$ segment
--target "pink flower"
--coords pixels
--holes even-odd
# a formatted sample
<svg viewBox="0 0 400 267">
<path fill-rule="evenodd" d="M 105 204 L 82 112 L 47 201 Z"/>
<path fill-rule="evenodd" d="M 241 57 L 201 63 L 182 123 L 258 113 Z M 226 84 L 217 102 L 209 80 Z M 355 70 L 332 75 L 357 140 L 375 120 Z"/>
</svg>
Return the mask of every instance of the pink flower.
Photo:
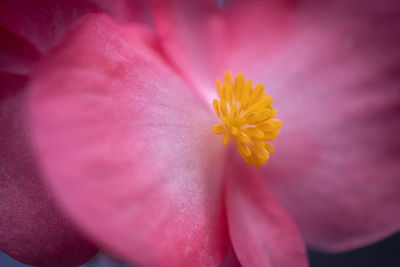
<svg viewBox="0 0 400 267">
<path fill-rule="evenodd" d="M 398 230 L 400 225 L 399 202 L 399 144 L 399 45 L 397 3 L 388 1 L 328 1 L 323 4 L 307 0 L 297 4 L 279 1 L 237 1 L 220 7 L 209 1 L 159 1 L 153 10 L 157 35 L 142 25 L 119 25 L 103 15 L 91 15 L 80 21 L 41 62 L 31 82 L 28 106 L 31 130 L 43 177 L 70 218 L 101 247 L 126 259 L 148 266 L 203 266 L 221 264 L 231 244 L 243 266 L 307 266 L 303 240 L 317 248 L 333 251 L 347 250 L 373 242 Z M 221 121 L 212 111 L 212 100 L 216 93 L 214 83 L 227 69 L 264 83 L 284 124 L 281 134 L 275 142 L 276 152 L 260 170 L 246 165 L 232 146 L 224 148 L 219 137 L 210 132 L 211 126 Z"/>
</svg>

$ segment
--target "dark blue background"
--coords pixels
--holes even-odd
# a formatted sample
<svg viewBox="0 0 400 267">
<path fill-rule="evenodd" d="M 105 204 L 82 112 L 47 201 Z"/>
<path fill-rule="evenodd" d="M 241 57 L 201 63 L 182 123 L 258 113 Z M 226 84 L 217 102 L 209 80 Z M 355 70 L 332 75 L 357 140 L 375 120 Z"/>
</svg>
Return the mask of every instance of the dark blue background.
<svg viewBox="0 0 400 267">
<path fill-rule="evenodd" d="M 400 267 L 400 233 L 399 233 L 378 243 L 349 252 L 337 254 L 332 254 L 322 253 L 310 250 L 309 253 L 310 263 L 310 267 Z M 118 263 L 107 258 L 101 255 L 99 255 L 90 262 L 81 267 L 127 267 L 131 265 Z M 5 254 L 0 252 L 0 267 L 26 267 L 26 265 L 16 262 Z"/>
</svg>

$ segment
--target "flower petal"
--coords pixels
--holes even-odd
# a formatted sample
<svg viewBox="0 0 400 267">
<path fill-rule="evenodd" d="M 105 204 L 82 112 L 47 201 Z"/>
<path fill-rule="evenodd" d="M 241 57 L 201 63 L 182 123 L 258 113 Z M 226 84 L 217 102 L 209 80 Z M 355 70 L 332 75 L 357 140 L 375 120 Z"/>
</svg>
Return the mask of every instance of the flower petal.
<svg viewBox="0 0 400 267">
<path fill-rule="evenodd" d="M 1 86 L 0 91 L 0 101 L 4 100 L 8 97 L 19 94 L 24 88 L 29 78 L 25 75 L 12 74 L 5 72 L 0 71 L 0 82 Z"/>
<path fill-rule="evenodd" d="M 37 167 L 35 158 L 29 144 L 29 134 L 27 127 L 24 100 L 26 94 L 25 87 L 26 79 L 18 75 L 10 75 L 0 74 L 0 79 L 2 87 L 0 91 L 0 211 L 0 249 L 16 259 L 27 264 L 38 266 L 77 266 L 87 261 L 97 252 L 97 248 L 79 234 L 67 219 L 58 211 L 53 202 L 53 198 L 40 182 L 40 174 Z"/>
<path fill-rule="evenodd" d="M 224 259 L 228 242 L 222 202 L 220 173 L 223 159 L 221 142 L 211 131 L 213 120 L 212 114 L 179 78 L 149 46 L 150 38 L 142 39 L 143 28 L 138 33 L 133 25 L 125 28 L 116 25 L 103 16 L 89 16 L 72 30 L 41 66 L 33 82 L 30 103 L 35 139 L 47 181 L 70 216 L 108 250 L 128 260 L 148 266 L 190 266 L 218 264 Z"/>
<path fill-rule="evenodd" d="M 43 0 L 39 1 L 21 0 L 3 0 L 0 6 L 0 25 L 9 31 L 29 42 L 41 52 L 47 51 L 57 40 L 61 38 L 66 30 L 76 21 L 82 16 L 90 12 L 106 12 L 120 22 L 145 20 L 145 0 L 92 0 L 88 1 L 72 0 Z"/>
<path fill-rule="evenodd" d="M 227 195 L 226 199 L 230 234 L 234 249 L 239 259 L 243 266 L 269 266 L 273 267 L 296 266 L 308 266 L 305 247 L 298 230 L 292 220 L 280 206 L 259 178 L 254 176 L 250 171 L 250 167 L 239 161 L 230 165 L 230 171 L 227 177 Z"/>
<path fill-rule="evenodd" d="M 30 44 L 23 39 L 8 31 L 0 27 L 0 71 L 4 73 L 10 73 L 14 74 L 25 75 L 29 74 L 32 70 L 34 65 L 40 57 L 40 53 Z"/>
<path fill-rule="evenodd" d="M 123 23 L 141 22 L 150 23 L 151 19 L 150 1 L 146 0 L 91 0 L 94 4 L 111 17 L 118 22 Z"/>
<path fill-rule="evenodd" d="M 193 1 L 180 0 L 176 1 L 168 0 L 159 0 L 154 7 L 155 24 L 165 48 L 171 60 L 175 62 L 183 73 L 202 91 L 206 93 L 215 93 L 215 79 L 222 77 L 223 73 L 231 67 L 230 61 L 238 56 L 248 64 L 262 56 L 270 55 L 280 48 L 290 28 L 292 15 L 295 5 L 290 1 L 235 0 L 231 1 L 211 1 L 207 0 Z M 227 2 L 225 5 L 217 3 Z"/>
<path fill-rule="evenodd" d="M 399 88 L 400 78 L 400 37 L 399 1 L 364 1 L 360 6 L 358 1 L 332 1 L 325 4 L 304 6 L 303 17 L 299 18 L 298 33 L 293 36 L 291 47 L 280 53 L 277 60 L 269 62 L 266 67 L 249 70 L 258 78 L 264 77 L 269 84 L 267 89 L 274 98 L 279 118 L 283 120 L 282 133 L 276 142 L 276 154 L 271 156 L 270 162 L 263 170 L 263 174 L 271 189 L 295 219 L 307 241 L 313 246 L 320 249 L 338 251 L 356 248 L 389 236 L 400 229 L 400 195 L 397 190 L 400 186 L 400 122 L 400 93 Z"/>
</svg>

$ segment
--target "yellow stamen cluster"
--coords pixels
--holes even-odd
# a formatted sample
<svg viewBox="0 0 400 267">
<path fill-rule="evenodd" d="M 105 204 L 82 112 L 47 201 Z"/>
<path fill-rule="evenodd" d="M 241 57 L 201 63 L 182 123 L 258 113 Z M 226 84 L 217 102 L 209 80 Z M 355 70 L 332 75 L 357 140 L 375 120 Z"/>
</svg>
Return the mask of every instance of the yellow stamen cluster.
<svg viewBox="0 0 400 267">
<path fill-rule="evenodd" d="M 253 89 L 251 80 L 246 81 L 243 74 L 239 72 L 234 82 L 230 72 L 226 72 L 224 76 L 224 81 L 217 80 L 216 84 L 220 101 L 214 99 L 213 104 L 215 112 L 221 119 L 222 124 L 217 124 L 212 127 L 212 131 L 216 134 L 223 134 L 222 144 L 227 145 L 231 138 L 237 143 L 237 149 L 239 153 L 248 165 L 252 165 L 259 169 L 261 165 L 266 164 L 270 153 L 274 153 L 274 147 L 268 141 L 274 140 L 279 133 L 279 129 L 283 123 L 279 120 L 274 118 L 277 112 L 271 105 L 274 99 L 266 94 L 263 83 L 259 83 Z"/>
</svg>

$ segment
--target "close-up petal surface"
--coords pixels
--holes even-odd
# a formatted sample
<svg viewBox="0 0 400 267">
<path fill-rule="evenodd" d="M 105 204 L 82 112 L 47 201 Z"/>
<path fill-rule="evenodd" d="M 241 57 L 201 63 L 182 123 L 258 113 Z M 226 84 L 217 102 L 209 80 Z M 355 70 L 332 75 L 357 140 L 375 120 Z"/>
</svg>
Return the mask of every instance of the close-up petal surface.
<svg viewBox="0 0 400 267">
<path fill-rule="evenodd" d="M 92 257 L 98 250 L 95 246 L 77 232 L 71 223 L 58 209 L 53 202 L 53 197 L 43 185 L 40 179 L 40 173 L 37 167 L 35 158 L 30 146 L 30 135 L 27 129 L 26 116 L 26 107 L 24 103 L 26 93 L 24 89 L 26 81 L 23 76 L 2 74 L 0 78 L 3 87 L 0 93 L 0 212 L 0 249 L 16 259 L 27 264 L 38 266 L 76 266 L 84 263 Z"/>
<path fill-rule="evenodd" d="M 360 0 L 342 1 L 239 1 L 231 0 L 212 4 L 208 1 L 199 1 L 196 7 L 183 1 L 163 1 L 154 7 L 156 26 L 167 53 L 183 71 L 191 70 L 184 65 L 194 64 L 199 70 L 194 74 L 186 74 L 192 80 L 212 80 L 222 74 L 214 74 L 229 69 L 235 74 L 241 71 L 256 82 L 264 82 L 267 91 L 274 99 L 274 106 L 278 111 L 277 117 L 283 121 L 281 135 L 275 143 L 276 155 L 271 156 L 271 163 L 262 169 L 262 174 L 267 184 L 300 226 L 300 230 L 308 243 L 316 248 L 333 251 L 347 250 L 371 243 L 395 233 L 400 227 L 400 195 L 396 192 L 400 185 L 400 152 L 399 134 L 400 92 L 398 88 L 400 80 L 400 32 L 399 1 Z M 206 98 L 215 91 L 214 87 L 198 83 Z"/>
<path fill-rule="evenodd" d="M 313 247 L 330 251 L 342 251 L 373 243 L 400 230 L 400 198 L 398 191 L 400 184 L 400 142 L 398 137 L 400 133 L 400 93 L 399 89 L 400 71 L 399 4 L 394 1 L 368 1 L 358 5 L 353 1 L 345 2 L 335 2 L 303 6 L 304 16 L 297 22 L 298 33 L 293 35 L 290 46 L 272 61 L 265 63 L 265 69 L 249 66 L 249 72 L 266 83 L 267 90 L 274 98 L 279 117 L 283 122 L 281 134 L 275 143 L 277 153 L 272 158 L 268 167 L 263 169 L 265 181 L 297 222 L 307 242 Z"/>
<path fill-rule="evenodd" d="M 280 267 L 291 266 L 304 267 L 308 266 L 305 246 L 298 230 L 294 222 L 286 213 L 263 184 L 259 177 L 254 176 L 249 170 L 250 167 L 244 164 L 240 158 L 238 162 L 234 162 L 228 166 L 227 181 L 227 192 L 226 201 L 230 235 L 234 248 L 239 259 L 243 266 L 261 266 Z"/>
<path fill-rule="evenodd" d="M 75 0 L 43 0 L 39 1 L 21 0 L 2 0 L 0 4 L 0 28 L 9 31 L 31 43 L 38 51 L 43 52 L 47 51 L 55 42 L 60 39 L 68 28 L 81 17 L 90 12 L 105 12 L 116 19 L 120 22 L 142 21 L 146 19 L 146 0 L 95 0 L 83 1 Z"/>
<path fill-rule="evenodd" d="M 168 55 L 189 80 L 200 90 L 208 94 L 214 93 L 215 79 L 223 74 L 230 66 L 226 63 L 231 61 L 233 56 L 245 56 L 249 61 L 270 55 L 281 46 L 290 28 L 294 5 L 294 1 L 264 1 L 260 0 L 252 1 L 210 1 L 206 0 L 194 1 L 186 1 L 182 0 L 174 1 L 155 1 L 154 8 L 154 14 L 155 24 L 164 47 Z"/>
<path fill-rule="evenodd" d="M 147 266 L 204 266 L 220 264 L 226 256 L 227 234 L 222 198 L 221 169 L 224 165 L 223 149 L 218 138 L 210 130 L 214 116 L 201 100 L 158 55 L 158 51 L 153 49 L 151 33 L 142 28 L 119 26 L 104 16 L 89 16 L 79 23 L 41 64 L 33 80 L 29 103 L 34 137 L 47 183 L 72 219 L 106 250 L 123 258 Z"/>
</svg>

